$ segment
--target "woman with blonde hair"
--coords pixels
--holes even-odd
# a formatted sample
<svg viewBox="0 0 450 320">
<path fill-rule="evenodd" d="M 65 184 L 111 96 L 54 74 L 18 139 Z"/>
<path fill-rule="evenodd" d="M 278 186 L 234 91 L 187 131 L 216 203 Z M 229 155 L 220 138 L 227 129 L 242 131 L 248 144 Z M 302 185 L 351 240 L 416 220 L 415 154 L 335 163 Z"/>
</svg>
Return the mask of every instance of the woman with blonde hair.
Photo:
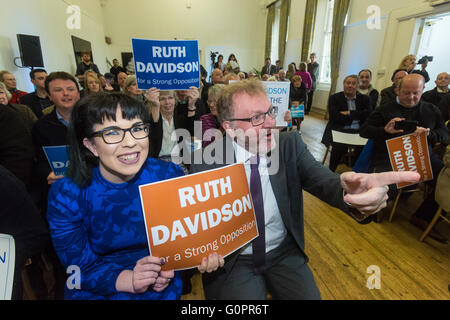
<svg viewBox="0 0 450 320">
<path fill-rule="evenodd" d="M 103 92 L 103 88 L 101 83 L 100 80 L 95 72 L 89 70 L 88 72 L 87 70 L 84 76 L 84 85 L 83 96 L 93 93 Z"/>
<path fill-rule="evenodd" d="M 409 54 L 402 59 L 397 69 L 403 69 L 407 70 L 408 73 L 412 73 L 411 72 L 416 66 L 416 56 L 411 54 Z"/>
</svg>

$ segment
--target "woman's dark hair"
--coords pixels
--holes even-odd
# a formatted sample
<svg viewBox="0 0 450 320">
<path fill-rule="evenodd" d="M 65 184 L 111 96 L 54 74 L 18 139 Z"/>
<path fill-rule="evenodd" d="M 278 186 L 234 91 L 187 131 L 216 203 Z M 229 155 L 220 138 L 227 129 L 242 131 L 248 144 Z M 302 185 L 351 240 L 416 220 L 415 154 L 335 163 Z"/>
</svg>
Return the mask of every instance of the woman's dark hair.
<svg viewBox="0 0 450 320">
<path fill-rule="evenodd" d="M 87 96 L 78 101 L 73 108 L 68 129 L 69 155 L 69 164 L 66 176 L 70 178 L 80 187 L 85 187 L 91 183 L 92 175 L 92 168 L 98 166 L 98 159 L 84 146 L 83 142 L 84 138 L 89 138 L 94 131 L 93 128 L 95 124 L 101 124 L 106 120 L 116 121 L 116 112 L 119 105 L 121 109 L 123 118 L 129 120 L 139 118 L 145 123 L 150 123 L 150 114 L 146 105 L 134 98 L 122 93 L 96 93 Z"/>
</svg>

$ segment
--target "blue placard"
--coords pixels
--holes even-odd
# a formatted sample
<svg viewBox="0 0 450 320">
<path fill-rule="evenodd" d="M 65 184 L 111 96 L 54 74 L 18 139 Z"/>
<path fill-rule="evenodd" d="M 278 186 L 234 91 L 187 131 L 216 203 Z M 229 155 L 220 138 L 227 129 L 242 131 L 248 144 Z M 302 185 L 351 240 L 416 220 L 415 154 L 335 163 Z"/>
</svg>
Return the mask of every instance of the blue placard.
<svg viewBox="0 0 450 320">
<path fill-rule="evenodd" d="M 290 110 L 291 112 L 291 118 L 304 118 L 304 105 L 300 105 L 297 107 L 293 106 L 292 105 Z"/>
<path fill-rule="evenodd" d="M 133 54 L 138 88 L 145 90 L 155 87 L 161 90 L 186 90 L 192 87 L 200 88 L 200 66 L 197 40 L 154 40 L 132 39 Z"/>
<path fill-rule="evenodd" d="M 43 148 L 46 155 L 48 161 L 55 175 L 65 175 L 69 163 L 68 156 L 68 146 L 44 146 Z"/>
</svg>

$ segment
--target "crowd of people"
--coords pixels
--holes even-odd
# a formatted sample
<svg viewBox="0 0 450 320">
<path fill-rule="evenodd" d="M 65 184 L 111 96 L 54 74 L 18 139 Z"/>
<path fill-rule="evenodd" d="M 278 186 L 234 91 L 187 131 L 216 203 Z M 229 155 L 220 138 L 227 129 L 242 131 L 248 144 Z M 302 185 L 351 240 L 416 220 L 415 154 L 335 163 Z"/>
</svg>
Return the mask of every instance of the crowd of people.
<svg viewBox="0 0 450 320">
<path fill-rule="evenodd" d="M 190 272 L 161 271 L 164 260 L 149 255 L 138 186 L 209 169 L 211 164 L 174 164 L 171 159 L 182 137 L 177 129 L 185 129 L 194 137 L 196 120 L 202 124 L 202 147 L 231 140 L 236 160 L 244 162 L 248 180 L 254 180 L 255 167 L 251 159 L 257 158 L 256 172 L 267 172 L 266 154 L 275 149 L 273 133 L 277 109 L 270 105 L 261 81 L 290 81 L 290 106 L 304 105 L 306 115 L 310 113 L 319 77 L 319 67 L 316 54 L 311 53 L 309 61 L 289 64 L 288 71 L 282 69 L 280 60 L 273 65 L 268 57 L 260 73 L 243 71 L 233 53 L 226 64 L 220 54 L 208 83 L 203 75 L 201 89 L 193 87 L 182 91 L 138 90 L 135 74 L 128 74 L 115 58 L 108 73 L 102 74 L 87 52 L 83 54 L 75 76 L 63 71 L 32 70 L 29 76 L 36 90 L 29 94 L 18 89 L 13 73 L 0 71 L 0 127 L 4 132 L 0 148 L 0 168 L 2 196 L 9 197 L 10 208 L 2 213 L 1 232 L 14 235 L 21 251 L 17 256 L 14 298 L 22 297 L 20 274 L 27 257 L 39 264 L 44 253 L 53 264 L 56 283 L 54 298 L 61 299 L 177 299 L 190 290 Z M 444 124 L 449 115 L 448 73 L 438 74 L 435 89 L 422 95 L 425 81 L 422 73 L 414 72 L 415 58 L 408 57 L 392 75 L 393 85 L 379 92 L 371 85 L 372 73 L 367 69 L 344 78 L 344 90 L 331 96 L 328 103 L 330 119 L 324 134 L 324 143 L 332 145 L 330 171 L 315 161 L 298 135 L 302 118 L 291 118 L 289 111 L 284 116 L 286 125 L 280 137 L 278 150 L 289 159 L 275 176 L 276 183 L 261 174 L 263 220 L 258 223 L 260 238 L 226 259 L 215 253 L 206 256 L 197 270 L 202 273 L 206 297 L 213 299 L 264 299 L 268 289 L 275 298 L 321 299 L 309 267 L 304 249 L 302 197 L 298 190 L 303 189 L 345 212 L 359 223 L 367 223 L 386 205 L 388 186 L 400 181 L 417 181 L 418 176 L 411 173 L 395 175 L 386 160 L 385 140 L 404 133 L 393 128 L 394 123 L 403 119 L 418 120 L 417 132 L 427 132 L 430 148 L 448 141 L 448 130 Z M 387 172 L 379 176 L 350 173 L 334 174 L 348 146 L 332 142 L 331 130 L 354 132 L 375 140 L 375 157 L 372 163 L 377 172 Z M 42 147 L 69 145 L 69 166 L 65 175 L 55 175 Z M 256 143 L 264 152 L 235 142 L 238 130 L 268 130 Z M 82 286 L 76 290 L 66 287 L 66 267 L 78 265 L 82 273 Z M 33 216 L 20 229 L 7 215 Z M 432 153 L 433 171 L 437 173 L 443 166 L 437 153 Z M 38 268 L 30 271 L 37 280 L 43 276 Z M 430 217 L 419 216 L 429 223 Z M 46 291 L 40 298 L 49 297 Z"/>
<path fill-rule="evenodd" d="M 367 165 L 368 169 L 377 172 L 391 171 L 392 168 L 385 141 L 409 133 L 426 133 L 434 179 L 429 184 L 433 191 L 428 194 L 423 202 L 411 217 L 410 222 L 421 229 L 425 230 L 439 207 L 434 198 L 437 177 L 444 166 L 442 158 L 449 141 L 448 123 L 450 111 L 449 94 L 450 75 L 446 72 L 439 73 L 436 77 L 434 89 L 424 92 L 425 84 L 429 79 L 426 69 L 427 60 L 423 60 L 421 70 L 416 70 L 416 56 L 408 55 L 401 62 L 392 75 L 392 86 L 382 89 L 380 94 L 371 84 L 372 74 L 368 69 L 361 70 L 358 75 L 348 75 L 343 82 L 344 90 L 330 96 L 328 102 L 329 120 L 321 142 L 327 146 L 331 145 L 331 151 L 329 167 L 333 172 L 342 163 L 349 150 L 349 145 L 342 143 L 333 142 L 331 131 L 334 130 L 347 133 L 356 133 L 373 141 L 373 149 Z M 434 227 L 429 235 L 440 242 L 446 242 L 447 238 Z M 406 120 L 418 123 L 413 128 L 399 129 L 395 124 Z M 363 146 L 351 146 L 355 161 L 363 150 Z M 393 198 L 397 191 L 392 185 L 389 196 Z"/>
</svg>

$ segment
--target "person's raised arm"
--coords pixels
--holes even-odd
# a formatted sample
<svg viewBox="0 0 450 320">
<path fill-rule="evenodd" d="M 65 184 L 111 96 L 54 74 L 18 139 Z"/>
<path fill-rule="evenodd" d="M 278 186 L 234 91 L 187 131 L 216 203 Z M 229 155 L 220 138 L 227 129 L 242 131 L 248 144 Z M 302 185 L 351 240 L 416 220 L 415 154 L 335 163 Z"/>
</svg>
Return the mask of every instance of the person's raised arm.
<svg viewBox="0 0 450 320">
<path fill-rule="evenodd" d="M 151 105 L 151 112 L 152 118 L 154 123 L 157 123 L 159 121 L 160 113 L 160 103 L 159 98 L 160 94 L 160 90 L 154 87 L 151 87 L 147 92 L 146 97 L 149 102 Z"/>
</svg>

